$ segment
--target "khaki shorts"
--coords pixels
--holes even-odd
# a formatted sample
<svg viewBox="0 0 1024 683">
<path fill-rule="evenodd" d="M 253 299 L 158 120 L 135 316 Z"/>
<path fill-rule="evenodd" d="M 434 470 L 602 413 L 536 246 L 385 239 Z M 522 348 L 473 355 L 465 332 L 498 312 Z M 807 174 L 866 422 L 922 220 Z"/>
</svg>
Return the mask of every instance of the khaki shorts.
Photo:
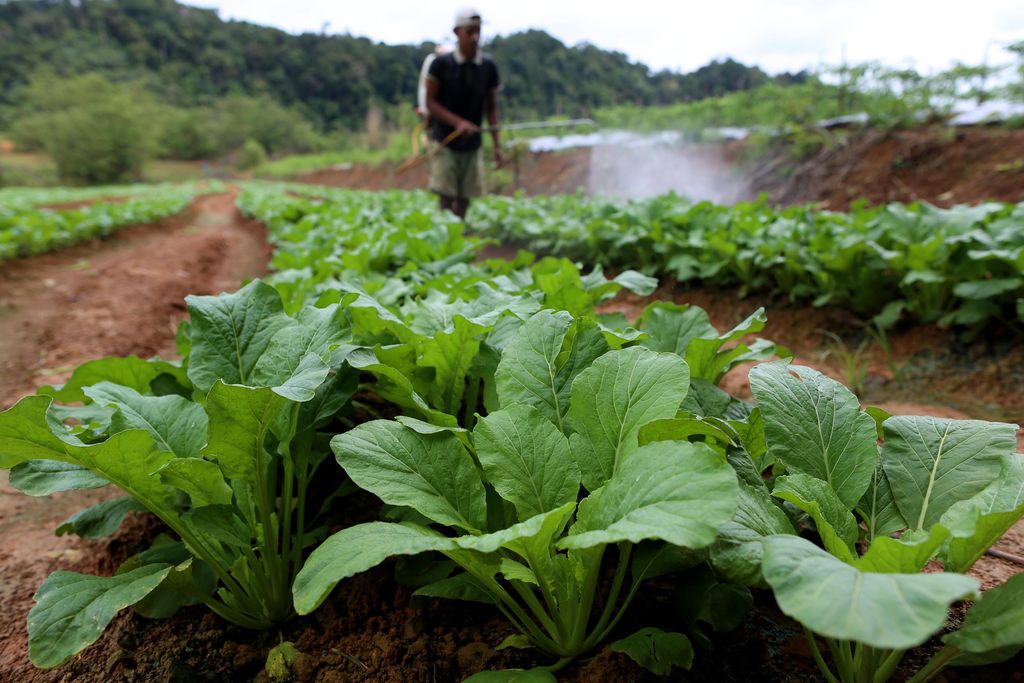
<svg viewBox="0 0 1024 683">
<path fill-rule="evenodd" d="M 470 151 L 457 151 L 441 146 L 430 160 L 428 189 L 442 196 L 453 198 L 469 198 L 481 196 L 484 192 L 482 155 L 481 148 Z M 434 142 L 435 149 L 438 143 Z"/>
</svg>

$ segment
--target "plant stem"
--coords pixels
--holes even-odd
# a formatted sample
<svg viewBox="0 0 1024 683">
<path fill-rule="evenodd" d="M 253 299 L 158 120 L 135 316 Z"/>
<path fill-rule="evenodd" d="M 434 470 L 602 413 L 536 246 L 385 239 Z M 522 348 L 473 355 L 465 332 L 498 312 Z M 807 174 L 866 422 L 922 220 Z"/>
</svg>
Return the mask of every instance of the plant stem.
<svg viewBox="0 0 1024 683">
<path fill-rule="evenodd" d="M 831 639 L 825 639 L 828 645 L 839 673 L 839 678 L 845 683 L 854 683 L 855 679 L 855 673 L 853 670 L 852 658 L 849 649 L 849 643 L 845 641 L 839 641 Z"/>
<path fill-rule="evenodd" d="M 563 657 L 553 664 L 545 666 L 537 667 L 538 669 L 548 671 L 553 673 L 559 671 L 571 662 L 575 658 L 571 657 Z"/>
<path fill-rule="evenodd" d="M 828 665 L 825 661 L 819 648 L 813 633 L 806 627 L 804 627 L 804 632 L 809 644 L 813 656 L 820 670 L 825 677 L 828 683 L 839 683 L 838 679 L 832 672 Z"/>
<path fill-rule="evenodd" d="M 576 615 L 576 621 L 573 627 L 570 639 L 571 647 L 575 649 L 582 645 L 585 633 L 590 617 L 600 572 L 601 561 L 604 551 L 604 547 L 593 549 L 594 554 L 592 560 L 587 561 L 588 565 L 579 603 L 579 611 Z"/>
<path fill-rule="evenodd" d="M 930 680 L 940 673 L 943 668 L 953 659 L 960 654 L 959 648 L 947 645 L 934 656 L 929 661 L 926 666 L 916 673 L 907 683 L 924 683 Z"/>
<path fill-rule="evenodd" d="M 628 543 L 620 543 L 618 547 L 619 551 L 619 562 L 606 603 L 601 615 L 590 636 L 584 643 L 583 652 L 600 643 L 620 620 L 631 600 L 632 592 L 627 597 L 616 613 L 614 609 L 619 597 L 631 556 L 632 544 Z M 614 619 L 610 619 L 614 613 Z"/>
<path fill-rule="evenodd" d="M 463 422 L 462 426 L 468 429 L 472 429 L 473 425 L 471 423 L 477 406 L 482 379 L 478 376 L 470 380 L 469 389 L 465 399 Z"/>
<path fill-rule="evenodd" d="M 530 588 L 522 585 L 518 582 L 511 582 L 511 584 L 540 623 L 555 640 L 559 641 L 563 639 L 563 634 L 559 624 L 554 621 L 537 599 Z"/>
<path fill-rule="evenodd" d="M 878 666 L 873 679 L 872 683 L 884 683 L 890 679 L 906 652 L 902 650 L 893 650 L 887 654 Z"/>
</svg>

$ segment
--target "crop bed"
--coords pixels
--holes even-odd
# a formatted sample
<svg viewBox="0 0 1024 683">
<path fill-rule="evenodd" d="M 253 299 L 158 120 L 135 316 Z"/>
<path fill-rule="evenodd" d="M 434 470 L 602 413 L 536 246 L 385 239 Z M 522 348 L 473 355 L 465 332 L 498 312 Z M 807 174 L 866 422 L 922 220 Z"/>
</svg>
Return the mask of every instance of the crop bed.
<svg viewBox="0 0 1024 683">
<path fill-rule="evenodd" d="M 177 214 L 199 195 L 223 191 L 223 185 L 204 183 L 153 187 L 141 185 L 74 189 L 38 189 L 0 190 L 0 261 L 44 253 L 94 238 L 105 237 L 122 227 L 150 222 Z M 76 204 L 80 202 L 85 204 L 76 208 L 46 208 L 42 205 Z"/>
<path fill-rule="evenodd" d="M 983 592 L 967 571 L 1024 513 L 1024 465 L 1017 453 L 1015 424 L 889 415 L 862 405 L 847 388 L 811 368 L 787 364 L 788 351 L 758 337 L 767 318 L 760 308 L 729 331 L 716 330 L 700 308 L 654 300 L 633 320 L 597 308 L 621 290 L 650 295 L 658 281 L 635 270 L 622 270 L 613 278 L 556 257 L 481 260 L 484 241 L 464 234 L 462 224 L 431 209 L 419 195 L 331 191 L 301 198 L 293 186 L 253 184 L 240 195 L 239 208 L 268 226 L 274 274 L 226 295 L 188 297 L 189 316 L 177 334 L 181 361 L 112 357 L 84 364 L 61 386 L 45 387 L 0 415 L 0 466 L 11 469 L 10 484 L 30 495 L 106 487 L 120 492 L 70 517 L 58 531 L 93 539 L 132 532 L 117 572 L 103 577 L 58 570 L 42 584 L 28 619 L 30 657 L 36 666 L 88 681 L 102 653 L 102 680 L 143 678 L 313 680 L 602 680 L 660 675 L 742 680 L 788 677 L 850 681 L 928 680 L 949 667 L 989 665 L 1010 659 L 1024 644 L 1024 579 Z M 749 363 L 754 404 L 737 399 L 719 386 L 730 369 Z M 722 662 L 723 653 L 756 652 L 744 662 Z"/>
</svg>

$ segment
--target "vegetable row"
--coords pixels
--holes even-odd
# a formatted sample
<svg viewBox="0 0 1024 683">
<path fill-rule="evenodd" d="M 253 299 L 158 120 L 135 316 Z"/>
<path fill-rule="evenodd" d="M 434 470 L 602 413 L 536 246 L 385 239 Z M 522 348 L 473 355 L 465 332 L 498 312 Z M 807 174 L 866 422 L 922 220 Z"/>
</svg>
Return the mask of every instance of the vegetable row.
<svg viewBox="0 0 1024 683">
<path fill-rule="evenodd" d="M 526 672 L 504 672 L 502 680 L 552 680 L 557 669 L 608 644 L 661 674 L 690 664 L 707 642 L 706 629 L 735 627 L 751 603 L 751 590 L 772 589 L 782 611 L 804 624 L 814 656 L 830 681 L 888 680 L 908 651 L 944 630 L 952 603 L 974 601 L 961 628 L 943 635 L 945 646 L 914 675 L 926 681 L 948 665 L 983 664 L 1007 658 L 1024 646 L 1024 580 L 982 594 L 965 572 L 1024 512 L 1024 472 L 1013 425 L 890 415 L 860 406 L 853 394 L 824 375 L 780 360 L 758 364 L 750 374 L 757 406 L 737 400 L 716 386 L 735 365 L 786 354 L 770 342 L 752 338 L 766 323 L 761 309 L 730 331 L 718 332 L 700 308 L 655 301 L 635 323 L 599 312 L 599 303 L 623 288 L 647 295 L 657 282 L 632 270 L 612 279 L 556 258 L 476 261 L 482 242 L 463 234 L 461 224 L 401 194 L 335 193 L 328 201 L 294 197 L 278 186 L 252 185 L 238 199 L 242 210 L 266 223 L 276 248 L 273 276 L 226 295 L 188 297 L 189 319 L 179 331 L 180 362 L 112 357 L 84 364 L 64 386 L 43 388 L 0 415 L 0 467 L 11 468 L 11 484 L 30 495 L 114 485 L 126 494 L 76 514 L 57 530 L 95 538 L 115 531 L 129 509 L 149 509 L 171 530 L 109 578 L 58 571 L 43 583 L 29 617 L 29 654 L 36 666 L 56 666 L 96 640 L 119 609 L 132 604 L 142 615 L 166 618 L 182 606 L 201 603 L 238 626 L 261 629 L 318 609 L 337 583 L 394 557 L 416 558 L 416 595 L 484 602 L 505 615 L 512 633 L 502 646 L 537 649 L 546 666 Z M 674 631 L 649 627 L 628 635 L 616 628 L 645 580 L 673 580 L 685 596 Z M 359 488 L 382 500 L 381 520 L 327 532 Z M 920 573 L 934 559 L 945 571 Z"/>
<path fill-rule="evenodd" d="M 1017 327 L 1024 316 L 1024 205 L 991 203 L 942 209 L 923 203 L 856 206 L 846 214 L 804 207 L 772 208 L 763 201 L 726 206 L 691 202 L 674 195 L 627 203 L 576 196 L 527 198 L 492 198 L 474 204 L 468 220 L 476 232 L 542 252 L 609 267 L 632 267 L 648 274 L 675 277 L 678 281 L 740 287 L 740 293 L 765 289 L 793 298 L 845 307 L 887 328 L 903 316 L 916 321 L 977 328 L 995 320 Z"/>
<path fill-rule="evenodd" d="M 198 195 L 220 191 L 224 188 L 219 183 L 158 186 L 143 194 L 134 190 L 144 186 L 130 186 L 122 191 L 133 190 L 124 201 L 101 201 L 76 209 L 56 210 L 37 208 L 35 199 L 31 197 L 7 196 L 0 204 L 0 261 L 44 253 L 94 238 L 108 236 L 121 227 L 151 222 L 179 213 Z M 102 198 L 114 195 L 101 194 Z"/>
</svg>

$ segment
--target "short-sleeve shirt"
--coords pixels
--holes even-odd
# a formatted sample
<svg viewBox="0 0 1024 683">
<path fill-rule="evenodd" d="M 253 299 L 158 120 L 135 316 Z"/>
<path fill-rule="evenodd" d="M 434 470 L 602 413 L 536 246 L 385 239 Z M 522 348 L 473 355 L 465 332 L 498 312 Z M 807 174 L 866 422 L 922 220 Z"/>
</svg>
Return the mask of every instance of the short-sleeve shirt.
<svg viewBox="0 0 1024 683">
<path fill-rule="evenodd" d="M 479 60 L 458 59 L 455 52 L 436 57 L 429 66 L 429 75 L 439 83 L 438 102 L 453 113 L 477 125 L 482 125 L 487 95 L 499 87 L 500 83 L 497 67 L 489 57 L 481 54 Z M 469 151 L 477 149 L 483 144 L 480 133 L 470 136 L 460 136 L 449 143 L 448 148 L 459 151 Z M 455 129 L 432 116 L 431 133 L 434 140 L 442 141 Z"/>
</svg>

